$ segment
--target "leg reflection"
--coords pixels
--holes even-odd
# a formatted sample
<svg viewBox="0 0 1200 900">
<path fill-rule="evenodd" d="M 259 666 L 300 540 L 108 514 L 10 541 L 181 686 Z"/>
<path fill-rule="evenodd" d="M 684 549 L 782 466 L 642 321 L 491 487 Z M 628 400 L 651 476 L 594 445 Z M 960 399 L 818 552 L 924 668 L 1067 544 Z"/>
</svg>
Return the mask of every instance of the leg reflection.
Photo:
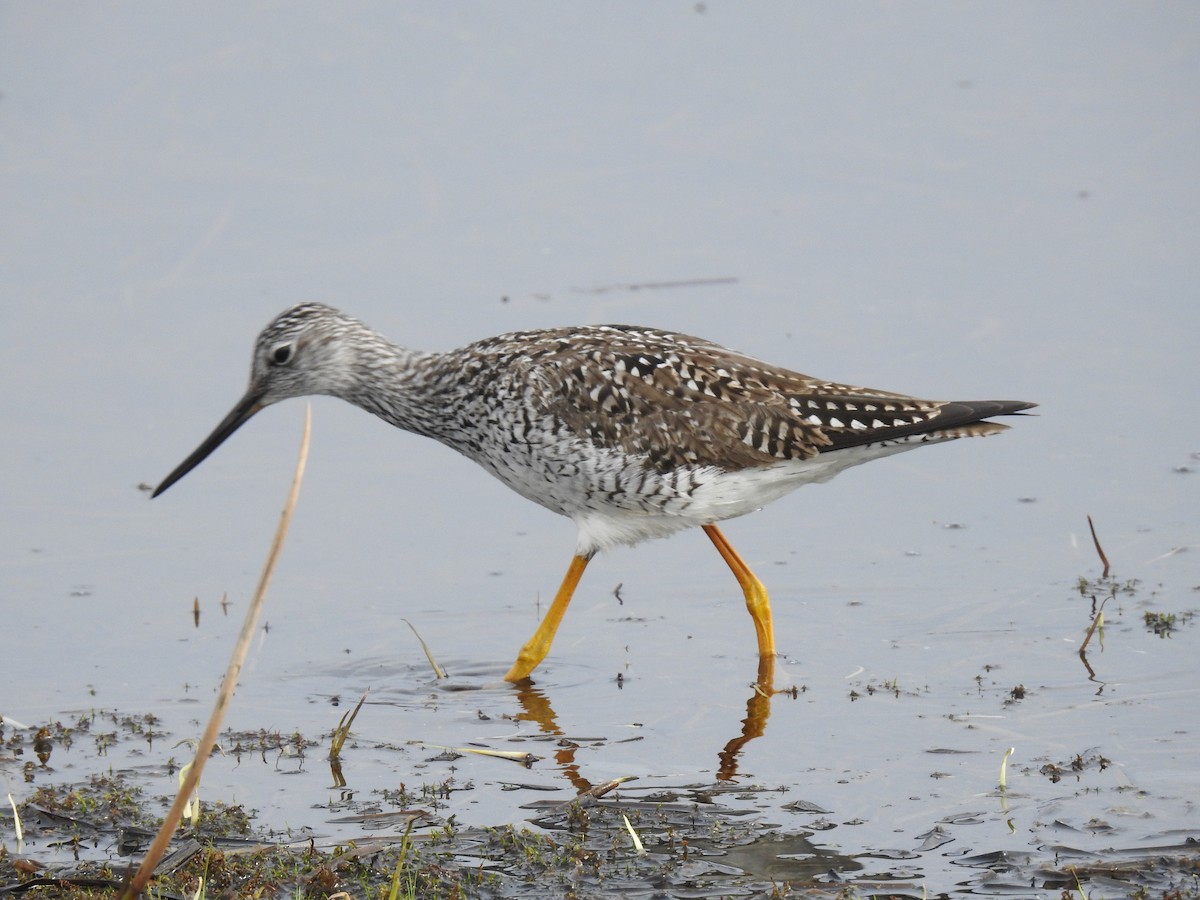
<svg viewBox="0 0 1200 900">
<path fill-rule="evenodd" d="M 774 691 L 774 656 L 760 656 L 758 666 L 757 680 L 753 687 L 753 692 L 747 702 L 747 714 L 743 721 L 742 733 L 730 740 L 719 754 L 718 780 L 724 781 L 731 780 L 737 775 L 738 757 L 742 750 L 750 741 L 763 735 L 770 715 L 770 704 Z"/>
<path fill-rule="evenodd" d="M 523 686 L 516 686 L 518 701 L 525 711 L 517 716 L 518 721 L 531 721 L 537 724 L 543 734 L 563 736 L 563 732 L 557 723 L 556 716 L 548 698 L 543 691 L 526 682 Z M 566 777 L 579 793 L 591 790 L 593 786 L 589 780 L 583 777 L 575 760 L 577 745 L 564 737 L 558 743 L 554 758 Z"/>
<path fill-rule="evenodd" d="M 738 773 L 739 755 L 748 743 L 764 734 L 771 710 L 771 700 L 776 691 L 774 687 L 775 656 L 760 656 L 753 692 L 747 701 L 747 711 L 739 734 L 728 741 L 718 755 L 717 779 L 721 781 L 732 780 Z M 597 787 L 582 774 L 576 759 L 577 745 L 564 735 L 548 697 L 544 691 L 527 682 L 521 685 L 514 685 L 518 701 L 524 711 L 516 716 L 519 721 L 534 722 L 543 734 L 559 736 L 554 754 L 555 761 L 569 781 L 580 795 Z"/>
</svg>

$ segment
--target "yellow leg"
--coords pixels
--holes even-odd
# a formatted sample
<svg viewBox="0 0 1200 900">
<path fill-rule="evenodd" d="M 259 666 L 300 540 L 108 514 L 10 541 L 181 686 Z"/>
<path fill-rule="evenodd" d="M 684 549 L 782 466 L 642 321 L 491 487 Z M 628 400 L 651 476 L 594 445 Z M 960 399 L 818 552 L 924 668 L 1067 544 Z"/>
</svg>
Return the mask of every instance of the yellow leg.
<svg viewBox="0 0 1200 900">
<path fill-rule="evenodd" d="M 525 643 L 512 667 L 504 677 L 506 681 L 517 682 L 526 679 L 545 657 L 549 651 L 555 635 L 582 575 L 589 561 L 588 557 L 574 556 L 561 585 L 548 611 L 532 637 Z"/>
<path fill-rule="evenodd" d="M 728 542 L 722 533 L 713 525 L 706 525 L 702 528 L 709 537 L 733 573 L 743 591 L 747 607 L 755 625 L 760 657 L 774 656 L 775 650 L 772 621 L 768 595 L 763 585 Z"/>
</svg>

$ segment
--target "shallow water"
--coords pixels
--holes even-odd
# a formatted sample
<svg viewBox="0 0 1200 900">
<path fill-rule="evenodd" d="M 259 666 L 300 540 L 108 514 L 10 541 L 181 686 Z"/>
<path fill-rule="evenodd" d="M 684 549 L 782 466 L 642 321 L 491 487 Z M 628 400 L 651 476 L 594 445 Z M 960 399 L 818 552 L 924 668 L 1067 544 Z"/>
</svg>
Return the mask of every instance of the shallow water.
<svg viewBox="0 0 1200 900">
<path fill-rule="evenodd" d="M 160 716 L 165 741 L 60 747 L 28 785 L 19 758 L 0 758 L 0 775 L 18 800 L 37 784 L 127 766 L 167 793 L 175 741 L 198 735 L 283 501 L 303 413 L 299 402 L 265 412 L 168 494 L 150 504 L 138 483 L 155 483 L 205 435 L 241 393 L 254 334 L 276 311 L 301 298 L 332 302 L 413 347 L 444 348 L 507 329 L 618 320 L 678 328 L 814 374 L 931 396 L 1012 397 L 1042 404 L 1001 437 L 922 450 L 859 468 L 728 525 L 725 532 L 772 592 L 781 684 L 798 691 L 760 702 L 753 631 L 729 572 L 699 533 L 614 552 L 593 562 L 532 691 L 499 681 L 556 587 L 573 549 L 573 530 L 435 444 L 396 432 L 336 401 L 316 400 L 313 450 L 297 516 L 228 725 L 236 731 L 298 733 L 321 744 L 304 752 L 214 757 L 203 795 L 259 810 L 259 822 L 345 841 L 362 826 L 334 821 L 385 791 L 454 782 L 436 814 L 473 826 L 530 822 L 532 804 L 626 775 L 625 799 L 731 783 L 721 802 L 804 844 L 731 861 L 766 879 L 782 858 L 833 855 L 848 878 L 902 877 L 935 893 L 988 892 L 975 864 L 1022 853 L 1034 868 L 1079 851 L 1119 859 L 1198 834 L 1200 665 L 1193 612 L 1200 603 L 1200 442 L 1194 422 L 1198 201 L 1193 154 L 1200 123 L 1178 112 L 1195 96 L 1200 21 L 1165 6 L 1131 20 L 1120 9 L 936 8 L 859 15 L 833 4 L 762 14 L 708 7 L 552 7 L 514 18 L 506 7 L 311 10 L 283 21 L 273 7 L 229 8 L 200 23 L 167 8 L 82 8 L 68 21 L 34 6 L 4 13 L 3 144 L 2 421 L 3 716 L 34 726 L 103 709 Z M 1085 517 L 1092 514 L 1120 585 L 1083 665 L 1077 653 L 1091 620 L 1098 565 Z M 323 759 L 329 730 L 368 687 L 338 790 Z M 491 757 L 435 758 L 442 748 L 477 744 L 541 756 L 530 769 Z M 451 677 L 437 683 L 403 617 L 415 626 Z M 1143 623 L 1146 611 L 1177 615 L 1175 630 L 1161 637 Z M 996 791 L 1002 757 L 1010 746 L 1007 792 Z"/>
</svg>

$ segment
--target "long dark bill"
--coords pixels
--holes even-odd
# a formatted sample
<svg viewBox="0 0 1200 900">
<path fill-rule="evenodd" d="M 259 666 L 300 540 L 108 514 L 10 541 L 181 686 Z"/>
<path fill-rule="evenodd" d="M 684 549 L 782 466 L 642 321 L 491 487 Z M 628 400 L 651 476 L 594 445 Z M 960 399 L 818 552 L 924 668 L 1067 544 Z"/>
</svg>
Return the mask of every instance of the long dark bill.
<svg viewBox="0 0 1200 900">
<path fill-rule="evenodd" d="M 197 466 L 231 435 L 262 408 L 261 392 L 253 390 L 247 393 L 204 441 L 158 485 L 150 497 L 157 497 Z"/>
</svg>

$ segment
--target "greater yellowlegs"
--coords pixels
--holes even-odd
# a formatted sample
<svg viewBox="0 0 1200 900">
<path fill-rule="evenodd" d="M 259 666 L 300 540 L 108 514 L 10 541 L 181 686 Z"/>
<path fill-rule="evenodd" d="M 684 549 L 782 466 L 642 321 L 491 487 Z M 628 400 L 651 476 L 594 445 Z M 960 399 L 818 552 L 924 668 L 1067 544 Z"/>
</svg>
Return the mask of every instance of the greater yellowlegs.
<svg viewBox="0 0 1200 900">
<path fill-rule="evenodd" d="M 625 325 L 587 326 L 517 332 L 489 338 L 447 353 L 424 353 L 398 346 L 352 317 L 322 304 L 304 303 L 282 312 L 257 338 L 248 391 L 214 431 L 153 492 L 156 497 L 188 473 L 260 409 L 284 399 L 315 394 L 338 396 L 402 429 L 432 437 L 472 459 L 519 494 L 574 521 L 579 531 L 575 555 L 547 614 L 505 677 L 510 681 L 525 680 L 544 658 L 587 563 L 600 550 L 700 526 L 737 578 L 756 629 L 760 660 L 774 656 L 775 646 L 767 591 L 715 524 L 750 512 L 805 484 L 827 481 L 845 468 L 919 446 L 963 437 L 991 435 L 1008 427 L 985 419 L 1034 407 L 1021 401 L 934 401 L 816 379 L 753 359 L 711 342 L 681 334 Z"/>
</svg>

